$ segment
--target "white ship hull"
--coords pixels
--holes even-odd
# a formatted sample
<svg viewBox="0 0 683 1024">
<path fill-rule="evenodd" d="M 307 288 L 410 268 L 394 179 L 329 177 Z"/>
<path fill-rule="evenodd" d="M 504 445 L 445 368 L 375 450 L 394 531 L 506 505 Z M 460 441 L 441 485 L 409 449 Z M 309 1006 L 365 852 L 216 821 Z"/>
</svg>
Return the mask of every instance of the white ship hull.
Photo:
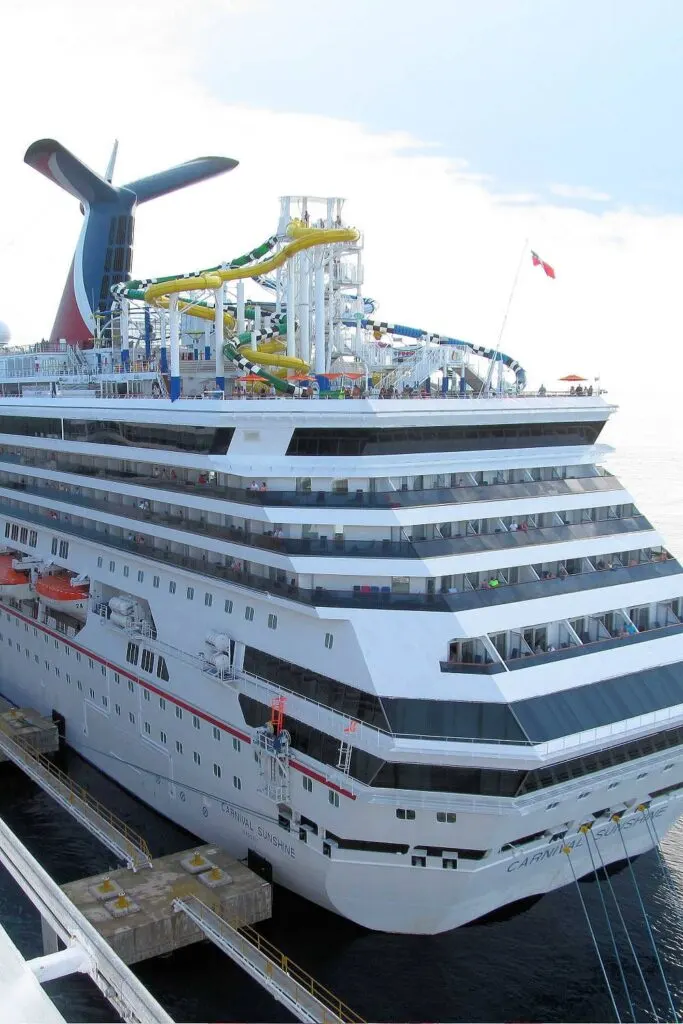
<svg viewBox="0 0 683 1024">
<path fill-rule="evenodd" d="M 66 718 L 66 742 L 83 757 L 151 807 L 207 842 L 215 842 L 240 859 L 255 851 L 272 866 L 273 880 L 310 900 L 365 927 L 390 932 L 432 934 L 450 930 L 502 908 L 574 882 L 566 848 L 577 878 L 592 873 L 594 863 L 612 864 L 647 852 L 682 813 L 677 793 L 652 803 L 647 817 L 636 810 L 624 817 L 620 827 L 608 819 L 595 822 L 590 838 L 571 827 L 562 841 L 541 842 L 444 871 L 440 863 L 414 868 L 407 857 L 377 859 L 349 850 L 335 850 L 333 859 L 322 854 L 320 842 L 301 842 L 296 833 L 279 828 L 272 802 L 258 792 L 260 779 L 250 752 L 234 685 L 209 683 L 202 672 L 184 671 L 183 689 L 196 698 L 191 705 L 182 699 L 186 740 L 182 759 L 155 748 L 141 738 L 139 715 L 148 713 L 152 731 L 168 721 L 174 695 L 167 692 L 167 708 L 160 714 L 156 687 L 147 703 L 126 687 L 125 670 L 116 657 L 127 641 L 92 615 L 83 633 L 73 642 L 4 605 L 0 617 L 2 660 L 0 691 L 17 705 L 29 705 L 48 715 L 55 709 Z M 393 808 L 371 803 L 372 795 L 340 785 L 341 807 L 335 810 L 334 828 L 341 833 L 359 833 L 358 817 L 386 815 L 386 835 L 397 833 Z M 647 790 L 683 781 L 683 765 L 662 774 L 666 754 L 651 760 Z M 469 816 L 477 846 L 495 845 L 497 828 L 487 837 L 488 821 L 480 800 Z M 216 755 L 212 721 L 226 723 L 231 731 L 221 729 L 222 780 L 213 779 L 211 766 Z M 592 803 L 615 803 L 606 777 L 602 789 L 594 788 Z M 228 777 L 238 771 L 243 785 L 236 798 Z M 201 765 L 188 764 L 189 741 L 201 756 Z M 245 745 L 237 752 L 230 743 L 231 736 L 244 736 Z M 186 720 L 194 709 L 200 718 L 200 730 Z M 121 715 L 111 714 L 118 694 L 124 708 Z M 538 811 L 543 811 L 548 798 L 540 794 Z M 323 817 L 327 801 L 323 798 L 316 816 Z M 632 786 L 632 778 L 622 772 L 624 786 Z M 108 708 L 103 708 L 101 698 L 106 691 Z M 115 684 L 114 667 L 119 668 L 119 682 Z M 511 820 L 506 829 L 520 829 Z M 79 664 L 73 658 L 82 651 Z"/>
</svg>

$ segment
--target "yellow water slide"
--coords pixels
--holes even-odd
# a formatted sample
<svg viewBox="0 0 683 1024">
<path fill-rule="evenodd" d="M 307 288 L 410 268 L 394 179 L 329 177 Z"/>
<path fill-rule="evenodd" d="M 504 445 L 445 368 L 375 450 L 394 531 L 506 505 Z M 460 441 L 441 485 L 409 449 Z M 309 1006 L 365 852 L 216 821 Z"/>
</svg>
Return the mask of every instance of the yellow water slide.
<svg viewBox="0 0 683 1024">
<path fill-rule="evenodd" d="M 288 225 L 287 234 L 292 240 L 273 256 L 252 265 L 234 268 L 216 269 L 193 276 L 161 281 L 149 285 L 144 292 L 144 300 L 155 307 L 168 308 L 170 296 L 196 290 L 213 290 L 219 288 L 223 282 L 248 279 L 267 274 L 281 266 L 299 252 L 321 245 L 357 241 L 360 232 L 352 228 L 312 228 L 297 219 Z M 264 366 L 271 366 L 307 372 L 309 367 L 303 360 L 271 351 L 273 347 L 283 347 L 281 342 L 270 343 L 262 349 L 240 349 L 239 356 Z M 200 318 L 213 320 L 214 312 L 212 308 L 183 299 L 178 299 L 178 309 Z M 232 314 L 224 314 L 224 324 L 228 331 L 234 331 L 236 324 Z M 237 357 L 237 350 L 228 341 L 225 350 L 229 358 Z"/>
</svg>

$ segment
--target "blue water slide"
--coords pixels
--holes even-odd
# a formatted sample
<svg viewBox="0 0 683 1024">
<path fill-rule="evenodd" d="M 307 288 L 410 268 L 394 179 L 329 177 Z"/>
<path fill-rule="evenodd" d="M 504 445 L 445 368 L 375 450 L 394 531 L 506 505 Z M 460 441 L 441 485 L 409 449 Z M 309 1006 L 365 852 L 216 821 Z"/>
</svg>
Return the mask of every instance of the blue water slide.
<svg viewBox="0 0 683 1024">
<path fill-rule="evenodd" d="M 526 387 L 526 375 L 525 371 L 516 360 L 504 353 L 482 346 L 478 346 L 466 341 L 436 334 L 432 334 L 421 329 L 398 324 L 363 319 L 360 323 L 362 327 L 375 331 L 428 342 L 441 345 L 449 345 L 470 351 L 474 354 L 491 360 L 501 362 L 514 372 L 518 387 L 522 388 Z M 355 326 L 355 320 L 343 320 L 345 326 Z"/>
</svg>

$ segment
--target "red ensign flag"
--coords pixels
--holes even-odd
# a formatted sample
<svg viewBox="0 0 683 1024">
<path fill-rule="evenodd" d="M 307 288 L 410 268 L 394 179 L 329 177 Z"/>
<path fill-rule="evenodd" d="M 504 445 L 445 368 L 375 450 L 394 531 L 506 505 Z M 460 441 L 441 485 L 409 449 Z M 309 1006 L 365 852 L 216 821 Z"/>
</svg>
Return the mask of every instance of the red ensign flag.
<svg viewBox="0 0 683 1024">
<path fill-rule="evenodd" d="M 541 266 L 548 277 L 555 279 L 556 276 L 554 268 L 549 264 L 541 259 L 536 252 L 532 251 L 531 252 L 533 266 Z"/>
</svg>

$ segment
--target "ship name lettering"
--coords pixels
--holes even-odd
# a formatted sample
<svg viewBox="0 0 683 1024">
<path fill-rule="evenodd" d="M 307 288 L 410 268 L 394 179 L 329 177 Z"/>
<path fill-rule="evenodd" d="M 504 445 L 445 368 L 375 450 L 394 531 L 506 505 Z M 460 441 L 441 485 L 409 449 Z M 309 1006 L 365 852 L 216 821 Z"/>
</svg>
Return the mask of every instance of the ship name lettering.
<svg viewBox="0 0 683 1024">
<path fill-rule="evenodd" d="M 510 873 L 537 863 L 543 860 L 548 860 L 555 856 L 562 850 L 565 845 L 572 849 L 583 844 L 583 835 L 564 844 L 560 842 L 553 843 L 552 845 L 525 857 L 521 860 L 512 861 L 507 868 L 507 872 Z"/>
<path fill-rule="evenodd" d="M 222 802 L 221 807 L 224 813 L 229 814 L 231 818 L 243 826 L 244 829 L 252 833 L 256 831 L 253 823 L 249 817 L 239 810 L 231 806 L 227 802 Z"/>
<path fill-rule="evenodd" d="M 507 867 L 507 873 L 514 872 L 555 856 L 566 846 L 572 849 L 584 844 L 584 836 L 581 835 L 565 843 L 557 842 L 520 860 L 513 860 Z M 644 815 L 638 815 L 627 818 L 621 822 L 621 829 L 626 830 L 645 823 Z M 614 834 L 618 828 L 617 823 L 612 823 L 594 831 L 595 838 L 606 838 Z M 650 812 L 652 818 L 658 817 L 664 812 L 665 808 L 661 807 Z"/>
<path fill-rule="evenodd" d="M 259 825 L 257 834 L 261 838 L 265 840 L 290 857 L 295 858 L 295 852 L 294 847 L 287 843 L 280 837 L 267 830 Z"/>
</svg>

